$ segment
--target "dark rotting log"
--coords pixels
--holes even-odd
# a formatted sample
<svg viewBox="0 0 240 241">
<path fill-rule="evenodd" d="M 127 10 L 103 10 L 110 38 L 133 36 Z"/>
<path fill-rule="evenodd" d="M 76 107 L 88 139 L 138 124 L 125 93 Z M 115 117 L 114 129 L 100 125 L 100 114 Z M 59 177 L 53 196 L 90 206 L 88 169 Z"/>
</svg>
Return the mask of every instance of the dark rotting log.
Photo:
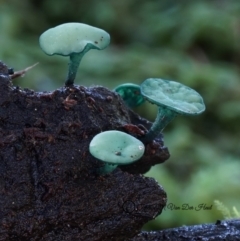
<svg viewBox="0 0 240 241">
<path fill-rule="evenodd" d="M 134 238 L 127 241 L 240 241 L 240 219 L 233 219 L 231 220 L 225 220 L 221 221 L 219 220 L 214 224 L 204 224 L 174 228 L 153 232 L 143 232 L 139 234 Z"/>
<path fill-rule="evenodd" d="M 95 135 L 105 130 L 120 130 L 139 138 L 151 124 L 127 108 L 119 95 L 103 87 L 92 87 L 76 86 L 69 88 L 61 88 L 51 92 L 39 92 L 14 86 L 9 75 L 9 68 L 0 61 L 0 240 L 42 240 L 46 241 L 55 240 L 59 241 L 70 240 L 125 240 L 139 233 L 143 224 L 159 215 L 166 202 L 166 194 L 160 185 L 153 179 L 141 176 L 154 165 L 163 162 L 169 158 L 168 149 L 164 147 L 161 134 L 154 142 L 147 145 L 144 156 L 134 164 L 118 168 L 109 175 L 101 176 L 97 173 L 102 164 L 89 154 L 88 148 L 90 142 Z"/>
</svg>

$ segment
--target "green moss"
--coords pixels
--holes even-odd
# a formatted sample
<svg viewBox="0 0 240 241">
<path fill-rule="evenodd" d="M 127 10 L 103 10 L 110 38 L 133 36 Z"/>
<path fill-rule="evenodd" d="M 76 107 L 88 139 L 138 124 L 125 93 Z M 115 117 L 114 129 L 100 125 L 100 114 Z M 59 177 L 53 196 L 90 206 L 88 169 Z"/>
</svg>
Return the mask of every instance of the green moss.
<svg viewBox="0 0 240 241">
<path fill-rule="evenodd" d="M 214 204 L 219 211 L 220 211 L 224 218 L 225 219 L 229 219 L 240 218 L 240 213 L 234 205 L 232 208 L 232 210 L 231 210 L 221 202 L 218 200 L 214 200 Z"/>
</svg>

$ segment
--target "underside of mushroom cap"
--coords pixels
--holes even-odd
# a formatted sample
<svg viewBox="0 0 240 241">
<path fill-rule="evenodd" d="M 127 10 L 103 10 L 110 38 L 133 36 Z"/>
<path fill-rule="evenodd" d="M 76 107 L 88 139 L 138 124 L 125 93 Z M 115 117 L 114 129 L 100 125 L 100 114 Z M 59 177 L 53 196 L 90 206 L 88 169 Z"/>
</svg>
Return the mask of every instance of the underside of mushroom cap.
<svg viewBox="0 0 240 241">
<path fill-rule="evenodd" d="M 86 24 L 78 23 L 65 23 L 49 29 L 43 33 L 40 37 L 39 42 L 41 47 L 46 54 L 51 55 L 57 54 L 60 55 L 67 56 L 73 53 L 79 53 L 83 51 L 88 44 L 88 48 L 97 49 L 104 49 L 109 45 L 110 41 L 110 36 L 107 32 L 103 30 Z"/>
<path fill-rule="evenodd" d="M 140 86 L 135 84 L 130 83 L 126 83 L 121 85 L 120 85 L 115 88 L 114 91 L 116 91 L 122 98 L 129 107 L 136 107 L 140 105 L 145 102 L 145 100 L 143 96 L 141 95 L 140 90 Z"/>
<path fill-rule="evenodd" d="M 90 153 L 95 157 L 100 160 L 109 164 L 126 165 L 136 161 L 141 158 L 144 153 L 145 148 L 143 143 L 134 137 L 123 132 L 117 131 L 111 130 L 113 131 L 107 131 L 100 133 L 93 138 L 90 144 L 89 149 Z"/>
<path fill-rule="evenodd" d="M 205 109 L 205 105 L 202 98 L 199 93 L 192 89 L 184 85 L 174 81 L 165 80 L 159 79 L 149 78 L 142 83 L 140 87 L 141 89 L 141 93 L 148 101 L 157 105 L 165 107 L 174 111 L 180 114 L 192 115 L 196 115 L 202 113 Z"/>
</svg>

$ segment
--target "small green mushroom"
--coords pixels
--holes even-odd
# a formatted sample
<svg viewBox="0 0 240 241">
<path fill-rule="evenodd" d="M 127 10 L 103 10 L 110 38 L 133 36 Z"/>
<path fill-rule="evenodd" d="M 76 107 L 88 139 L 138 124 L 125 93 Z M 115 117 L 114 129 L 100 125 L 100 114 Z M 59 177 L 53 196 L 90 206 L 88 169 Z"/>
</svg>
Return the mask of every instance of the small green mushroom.
<svg viewBox="0 0 240 241">
<path fill-rule="evenodd" d="M 116 87 L 113 91 L 117 92 L 122 98 L 126 104 L 127 106 L 131 108 L 136 107 L 142 104 L 145 100 L 143 96 L 141 95 L 140 86 L 135 84 L 130 83 L 126 83 L 121 85 L 120 85 Z"/>
<path fill-rule="evenodd" d="M 41 35 L 39 40 L 40 46 L 45 53 L 49 55 L 53 55 L 55 54 L 65 56 L 70 56 L 70 60 L 68 74 L 65 84 L 67 86 L 73 85 L 80 62 L 85 53 L 86 53 L 91 49 L 96 49 L 101 50 L 105 48 L 109 45 L 110 41 L 110 37 L 108 33 L 103 30 L 86 24 L 78 23 L 65 23 L 49 29 Z"/>
<path fill-rule="evenodd" d="M 205 110 L 205 106 L 202 97 L 194 90 L 184 85 L 174 81 L 163 80 L 159 79 L 151 78 L 144 81 L 140 86 L 141 90 L 141 94 L 150 102 L 157 105 L 159 107 L 157 116 L 155 121 L 150 129 L 142 139 L 143 142 L 149 142 L 156 138 L 160 132 L 164 129 L 169 122 L 173 120 L 175 116 L 179 114 L 186 115 L 197 115 L 201 113 Z"/>
<path fill-rule="evenodd" d="M 130 164 L 138 160 L 143 156 L 145 148 L 143 143 L 134 137 L 123 132 L 112 130 L 111 131 L 107 131 L 100 133 L 94 137 L 90 143 L 89 148 L 90 153 L 96 158 L 102 161 L 105 165 L 100 169 L 99 174 L 105 174 L 109 173 L 115 169 L 119 165 L 125 165 Z"/>
</svg>

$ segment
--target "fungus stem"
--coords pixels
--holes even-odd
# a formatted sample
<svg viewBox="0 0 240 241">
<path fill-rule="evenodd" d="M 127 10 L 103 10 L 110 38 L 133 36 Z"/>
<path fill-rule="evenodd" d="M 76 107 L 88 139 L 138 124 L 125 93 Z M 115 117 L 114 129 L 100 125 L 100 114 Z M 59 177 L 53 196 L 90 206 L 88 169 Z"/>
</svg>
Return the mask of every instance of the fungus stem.
<svg viewBox="0 0 240 241">
<path fill-rule="evenodd" d="M 111 164 L 106 163 L 103 167 L 99 168 L 98 173 L 100 175 L 104 175 L 110 173 L 115 170 L 118 166 L 118 165 Z"/>
<path fill-rule="evenodd" d="M 69 86 L 73 85 L 77 72 L 79 66 L 82 58 L 90 49 L 97 49 L 97 47 L 96 47 L 91 44 L 87 44 L 85 48 L 84 48 L 82 52 L 78 53 L 72 53 L 70 56 L 70 60 L 69 65 L 67 78 L 65 82 L 65 86 Z"/>
<path fill-rule="evenodd" d="M 176 112 L 171 110 L 167 108 L 162 107 L 158 109 L 158 113 L 156 118 L 150 129 L 146 134 L 141 140 L 145 143 L 151 142 L 153 140 L 159 135 L 167 125 L 169 123 L 178 115 Z"/>
<path fill-rule="evenodd" d="M 69 86 L 73 85 L 77 72 L 78 68 L 80 64 L 80 62 L 85 53 L 83 52 L 79 53 L 74 53 L 70 55 L 70 60 L 69 65 L 67 78 L 65 82 L 65 86 Z"/>
</svg>

